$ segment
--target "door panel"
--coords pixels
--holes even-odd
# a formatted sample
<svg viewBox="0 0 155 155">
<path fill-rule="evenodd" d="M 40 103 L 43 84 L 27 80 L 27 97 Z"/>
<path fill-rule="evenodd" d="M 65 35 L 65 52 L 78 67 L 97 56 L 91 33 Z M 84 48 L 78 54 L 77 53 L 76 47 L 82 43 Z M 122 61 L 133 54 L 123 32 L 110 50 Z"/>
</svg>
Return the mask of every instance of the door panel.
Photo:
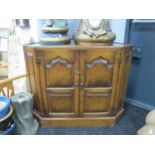
<svg viewBox="0 0 155 155">
<path fill-rule="evenodd" d="M 80 54 L 80 73 L 81 71 L 80 82 L 81 85 L 80 90 L 80 114 L 86 116 L 90 116 L 95 115 L 93 116 L 109 114 L 110 110 L 109 110 L 111 102 L 112 95 L 112 91 L 114 72 L 115 66 L 116 52 L 111 49 L 104 50 L 102 49 L 92 49 L 88 51 L 81 51 Z"/>
<path fill-rule="evenodd" d="M 108 106 L 108 104 L 110 101 L 111 96 L 110 93 L 90 93 L 86 92 L 88 93 L 85 92 L 84 108 L 84 112 L 107 112 Z"/>
<path fill-rule="evenodd" d="M 47 94 L 47 98 L 49 105 L 49 110 L 51 114 L 54 113 L 73 113 L 74 111 L 74 88 L 66 88 L 68 89 L 63 88 L 55 89 L 47 88 L 46 90 Z"/>
<path fill-rule="evenodd" d="M 84 76 L 85 80 L 85 86 L 89 87 L 98 86 L 106 87 L 111 86 L 112 82 L 113 66 L 108 60 L 109 59 L 106 59 L 100 56 L 101 57 L 98 57 L 87 63 L 86 61 L 85 68 L 85 74 L 84 72 L 85 78 Z"/>
<path fill-rule="evenodd" d="M 52 102 L 51 103 L 49 107 L 50 112 L 53 113 L 54 111 L 54 113 L 58 112 L 62 113 L 60 112 L 66 113 L 64 112 L 69 113 L 74 111 L 73 106 L 73 94 L 69 93 L 60 93 L 62 94 L 58 93 L 48 93 L 48 102 Z"/>
<path fill-rule="evenodd" d="M 75 59 L 78 59 L 78 55 L 74 54 L 76 53 L 71 50 L 59 49 L 47 49 L 44 51 L 39 51 L 38 55 L 41 59 L 41 63 L 40 68 L 41 75 L 45 75 L 42 78 L 42 88 L 44 92 L 44 102 L 46 103 L 47 115 L 53 117 L 63 117 L 73 115 L 77 115 L 78 111 L 78 97 L 79 88 L 75 86 L 75 83 L 77 83 L 79 79 L 78 80 L 79 77 L 75 74 L 74 73 L 78 66 L 78 61 Z"/>
<path fill-rule="evenodd" d="M 73 63 L 68 61 L 61 57 L 60 57 L 56 56 L 58 57 L 53 58 L 48 62 L 45 64 L 46 73 L 45 77 L 46 75 L 46 83 L 47 87 L 56 87 L 69 86 L 67 87 L 74 85 L 74 68 Z"/>
</svg>

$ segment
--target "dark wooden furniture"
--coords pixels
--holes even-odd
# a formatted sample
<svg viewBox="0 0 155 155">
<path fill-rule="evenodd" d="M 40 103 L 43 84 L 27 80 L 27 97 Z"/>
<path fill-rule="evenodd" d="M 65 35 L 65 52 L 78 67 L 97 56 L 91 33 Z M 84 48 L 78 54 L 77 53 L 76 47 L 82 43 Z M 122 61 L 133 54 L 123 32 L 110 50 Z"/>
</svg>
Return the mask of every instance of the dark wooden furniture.
<svg viewBox="0 0 155 155">
<path fill-rule="evenodd" d="M 79 46 L 75 45 L 61 46 L 48 46 L 36 44 L 24 45 L 25 58 L 27 66 L 27 70 L 30 80 L 31 90 L 35 95 L 35 108 L 34 113 L 42 125 L 49 126 L 93 126 L 114 125 L 120 117 L 123 111 L 123 107 L 128 78 L 129 67 L 131 58 L 131 45 L 126 45 L 116 44 L 112 46 Z"/>
</svg>

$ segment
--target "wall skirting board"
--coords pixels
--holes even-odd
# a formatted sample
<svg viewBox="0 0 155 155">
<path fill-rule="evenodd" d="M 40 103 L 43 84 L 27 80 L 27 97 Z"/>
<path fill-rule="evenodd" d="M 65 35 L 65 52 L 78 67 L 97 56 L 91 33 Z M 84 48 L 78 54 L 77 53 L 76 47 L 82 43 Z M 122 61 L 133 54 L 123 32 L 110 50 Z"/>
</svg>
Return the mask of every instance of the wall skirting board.
<svg viewBox="0 0 155 155">
<path fill-rule="evenodd" d="M 136 106 L 147 110 L 151 110 L 155 109 L 155 107 L 148 105 L 145 104 L 145 103 L 138 101 L 127 98 L 126 97 L 125 102 L 127 102 L 128 103 Z"/>
</svg>

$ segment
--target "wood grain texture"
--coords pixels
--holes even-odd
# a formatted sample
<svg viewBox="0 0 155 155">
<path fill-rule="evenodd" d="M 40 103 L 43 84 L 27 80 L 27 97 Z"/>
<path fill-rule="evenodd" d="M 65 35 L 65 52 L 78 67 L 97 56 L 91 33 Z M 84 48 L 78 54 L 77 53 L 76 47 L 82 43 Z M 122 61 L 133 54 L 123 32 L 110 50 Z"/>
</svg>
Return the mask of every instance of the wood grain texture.
<svg viewBox="0 0 155 155">
<path fill-rule="evenodd" d="M 131 58 L 131 45 L 103 46 L 55 46 L 46 46 L 36 44 L 38 45 L 28 45 L 24 46 L 25 56 L 29 76 L 31 83 L 31 91 L 36 95 L 35 101 L 36 105 L 35 112 L 36 117 L 39 119 L 42 125 L 51 126 L 90 126 L 115 125 L 123 110 L 123 105 L 125 93 L 126 92 L 128 75 Z"/>
<path fill-rule="evenodd" d="M 112 126 L 116 125 L 116 124 L 119 120 L 121 117 L 124 110 L 125 109 L 120 109 L 122 110 L 118 112 L 117 115 L 109 117 L 108 116 L 92 117 L 72 117 L 74 116 L 67 118 L 68 117 L 64 118 L 50 118 L 42 117 L 35 112 L 34 111 L 34 116 L 38 119 L 39 123 L 43 126 L 50 127 L 50 126 L 57 127 L 93 127 L 108 126 Z"/>
</svg>

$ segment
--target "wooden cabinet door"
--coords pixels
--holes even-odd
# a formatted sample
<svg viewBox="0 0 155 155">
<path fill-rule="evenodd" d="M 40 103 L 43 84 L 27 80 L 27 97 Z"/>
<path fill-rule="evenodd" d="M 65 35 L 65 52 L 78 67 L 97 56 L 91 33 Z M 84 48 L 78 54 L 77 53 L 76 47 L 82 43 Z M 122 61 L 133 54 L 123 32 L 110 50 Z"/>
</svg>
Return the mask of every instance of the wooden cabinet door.
<svg viewBox="0 0 155 155">
<path fill-rule="evenodd" d="M 79 57 L 78 53 L 77 53 L 72 50 L 66 49 L 60 48 L 62 49 L 56 48 L 45 48 L 43 49 L 39 49 L 37 58 L 39 59 L 40 63 L 39 67 L 40 71 L 42 94 L 44 101 L 44 108 L 46 111 L 46 115 L 50 117 L 65 117 L 76 116 L 78 113 L 79 91 L 78 84 L 79 78 L 78 74 L 74 74 L 78 69 L 79 61 Z"/>
<path fill-rule="evenodd" d="M 112 105 L 114 101 L 114 96 L 115 94 L 118 70 L 119 66 L 118 67 L 118 62 L 120 54 L 117 50 L 117 52 L 112 49 L 102 49 L 98 48 L 100 49 L 90 49 L 82 51 L 80 51 L 80 70 L 81 74 L 80 79 L 80 115 L 83 116 L 91 116 L 91 117 L 110 115 L 112 111 Z"/>
</svg>

